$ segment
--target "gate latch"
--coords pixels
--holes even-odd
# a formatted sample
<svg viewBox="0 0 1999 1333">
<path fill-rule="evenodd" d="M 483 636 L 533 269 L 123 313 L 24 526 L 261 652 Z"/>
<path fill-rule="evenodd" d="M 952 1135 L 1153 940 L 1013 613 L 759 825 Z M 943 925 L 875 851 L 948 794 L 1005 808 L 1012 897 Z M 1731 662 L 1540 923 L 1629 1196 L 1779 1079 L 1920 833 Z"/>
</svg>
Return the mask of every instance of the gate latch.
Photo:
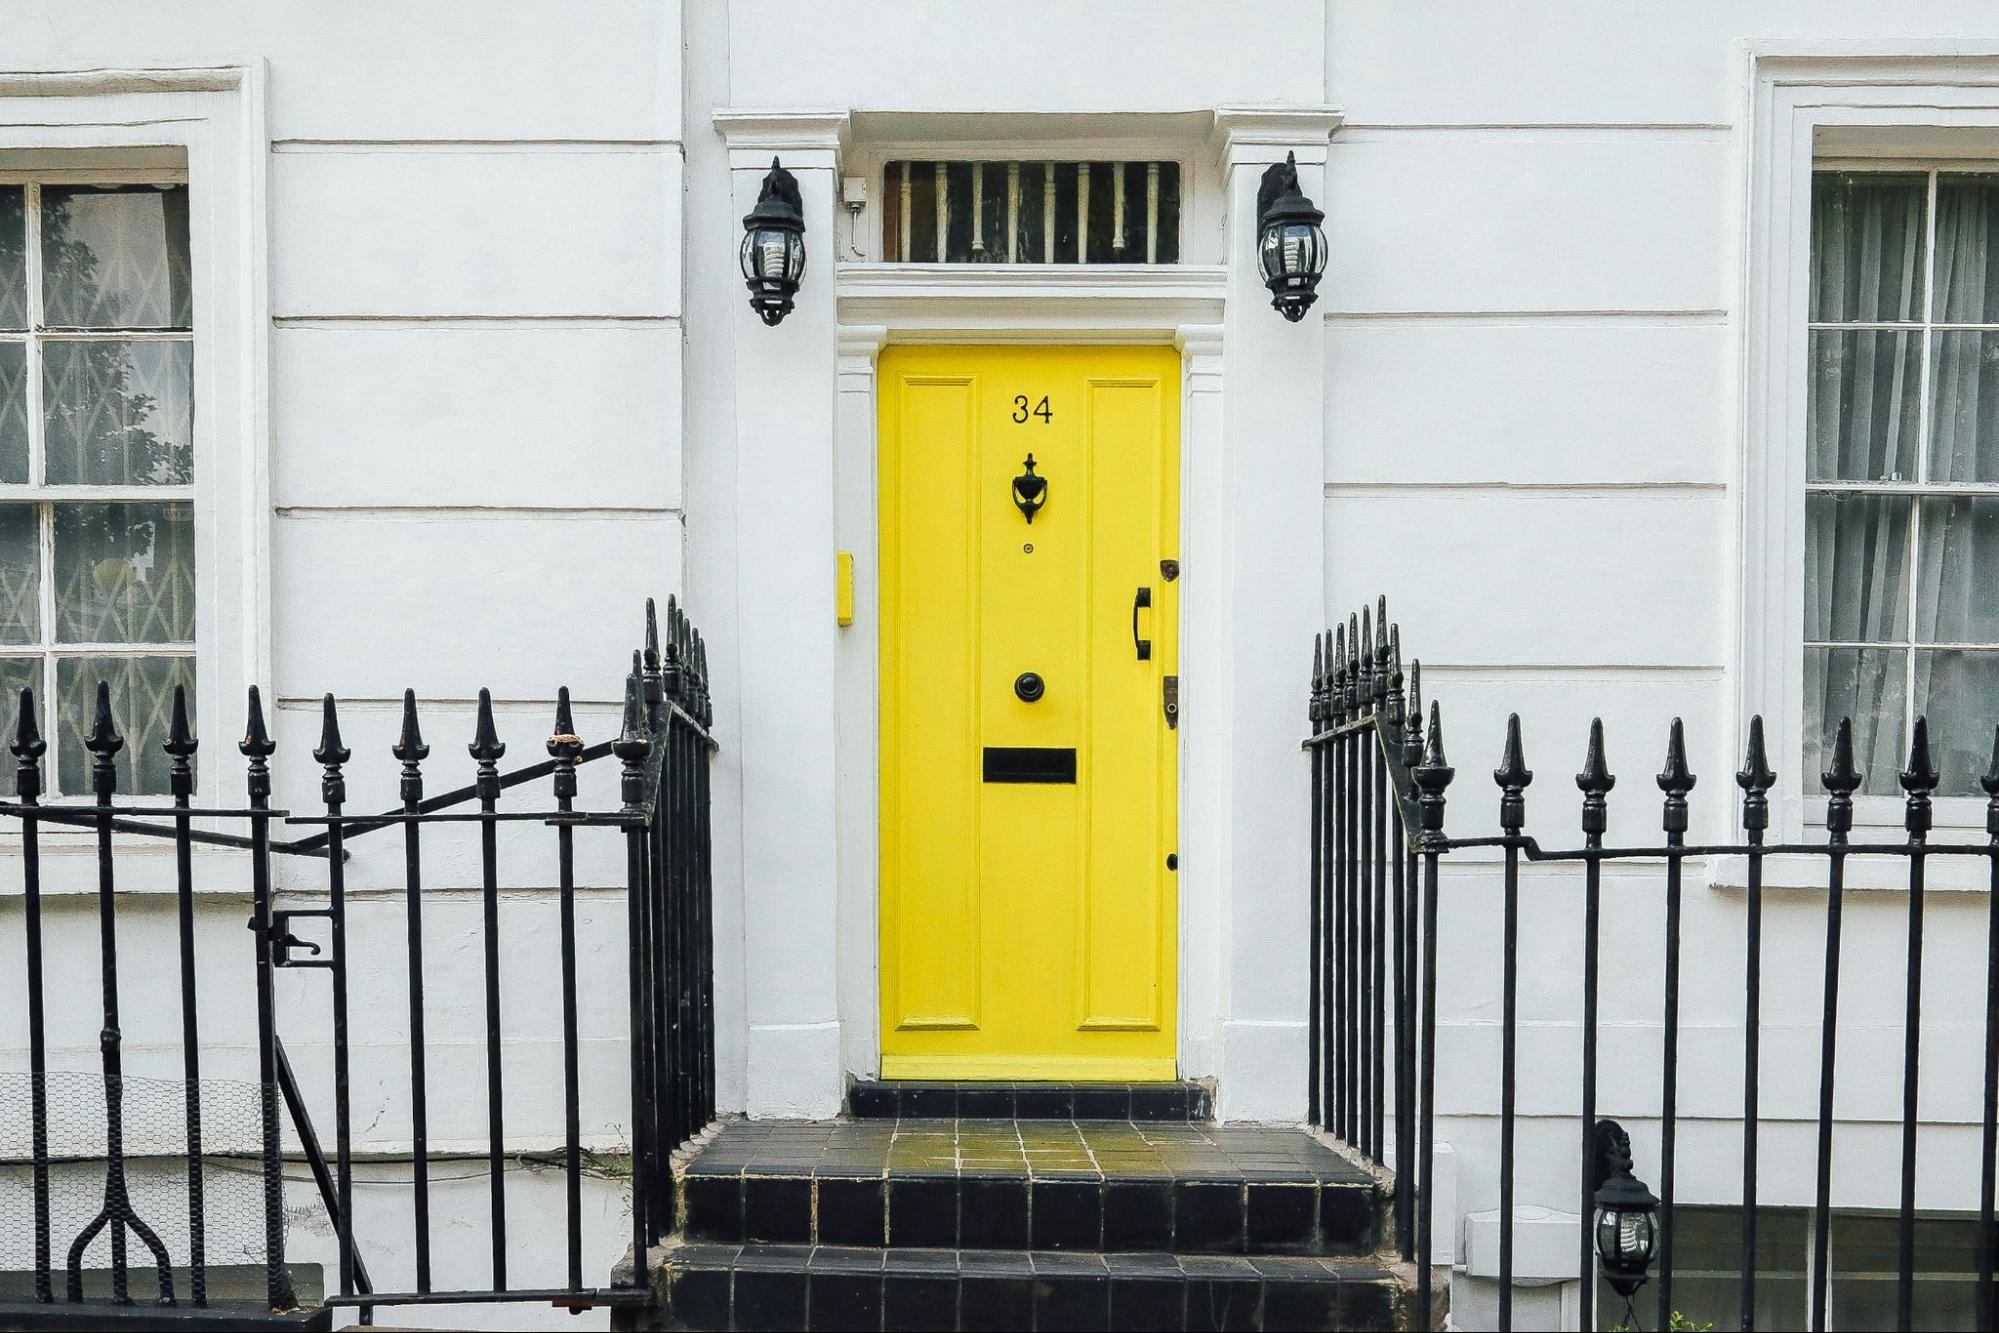
<svg viewBox="0 0 1999 1333">
<path fill-rule="evenodd" d="M 330 954 L 323 954 L 322 945 L 295 935 L 290 928 L 291 920 L 298 918 L 332 918 L 330 908 L 274 910 L 271 914 L 271 944 L 274 966 L 282 968 L 333 968 L 334 960 Z M 294 957 L 292 950 L 302 948 L 314 957 L 308 958 Z"/>
<path fill-rule="evenodd" d="M 1177 675 L 1165 675 L 1162 680 L 1162 703 L 1164 716 L 1169 729 L 1176 729 L 1179 713 L 1179 679 Z"/>
</svg>

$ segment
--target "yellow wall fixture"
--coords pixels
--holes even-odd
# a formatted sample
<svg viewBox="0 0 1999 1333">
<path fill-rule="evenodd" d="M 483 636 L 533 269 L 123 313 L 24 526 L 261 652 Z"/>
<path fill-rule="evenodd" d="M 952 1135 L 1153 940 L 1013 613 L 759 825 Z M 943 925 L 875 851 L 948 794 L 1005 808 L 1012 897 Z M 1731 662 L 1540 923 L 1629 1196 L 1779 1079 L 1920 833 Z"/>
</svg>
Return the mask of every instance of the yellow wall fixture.
<svg viewBox="0 0 1999 1333">
<path fill-rule="evenodd" d="M 847 551 L 838 551 L 836 555 L 836 623 L 842 627 L 851 626 L 854 618 L 854 587 L 853 554 Z"/>
<path fill-rule="evenodd" d="M 1170 347 L 890 346 L 880 358 L 881 946 L 883 1077 L 1165 1080 L 1176 1075 L 1176 754 L 1165 703 L 1176 676 L 1178 587 L 1161 563 L 1177 571 L 1178 357 Z"/>
</svg>

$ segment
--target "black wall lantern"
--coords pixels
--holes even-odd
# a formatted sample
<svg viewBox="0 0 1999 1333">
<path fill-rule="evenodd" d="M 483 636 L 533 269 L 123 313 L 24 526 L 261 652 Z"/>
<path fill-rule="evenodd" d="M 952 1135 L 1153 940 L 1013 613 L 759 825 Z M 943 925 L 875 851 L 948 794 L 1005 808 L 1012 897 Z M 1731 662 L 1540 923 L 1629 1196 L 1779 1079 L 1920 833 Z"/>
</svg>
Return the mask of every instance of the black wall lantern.
<svg viewBox="0 0 1999 1333">
<path fill-rule="evenodd" d="M 1295 154 L 1288 154 L 1286 162 L 1269 166 L 1261 179 L 1258 197 L 1259 226 L 1258 259 L 1265 284 L 1272 294 L 1272 305 L 1290 322 L 1299 322 L 1316 300 L 1316 290 L 1327 263 L 1328 247 L 1321 225 L 1324 215 L 1299 189 Z"/>
<path fill-rule="evenodd" d="M 805 267 L 804 219 L 798 182 L 774 157 L 752 211 L 744 217 L 745 234 L 740 251 L 740 267 L 751 295 L 750 304 L 767 326 L 776 326 L 794 307 L 793 298 L 799 287 Z"/>
<path fill-rule="evenodd" d="M 1658 1200 L 1645 1184 L 1632 1174 L 1632 1151 L 1628 1135 L 1616 1121 L 1602 1120 L 1594 1128 L 1592 1161 L 1587 1164 L 1593 1188 L 1595 1248 L 1606 1280 L 1628 1302 L 1645 1281 L 1659 1245 Z"/>
</svg>

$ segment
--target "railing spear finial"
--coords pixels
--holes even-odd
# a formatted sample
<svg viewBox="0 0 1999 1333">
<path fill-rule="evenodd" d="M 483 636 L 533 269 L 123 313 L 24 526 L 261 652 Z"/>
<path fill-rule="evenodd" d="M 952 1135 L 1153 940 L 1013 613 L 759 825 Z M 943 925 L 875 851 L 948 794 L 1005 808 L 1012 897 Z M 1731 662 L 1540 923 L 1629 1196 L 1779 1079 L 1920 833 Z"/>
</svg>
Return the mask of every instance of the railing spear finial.
<svg viewBox="0 0 1999 1333">
<path fill-rule="evenodd" d="M 1926 715 L 1918 715 L 1915 719 L 1907 768 L 1899 773 L 1899 781 L 1906 794 L 1905 827 L 1914 842 L 1924 840 L 1932 825 L 1933 818 L 1932 795 L 1941 778 L 1932 760 Z"/>
<path fill-rule="evenodd" d="M 1768 793 L 1778 777 L 1768 764 L 1763 720 L 1760 714 L 1751 717 L 1743 768 L 1736 775 L 1736 780 L 1743 792 L 1742 822 L 1745 830 L 1760 833 L 1769 827 L 1769 806 Z"/>
<path fill-rule="evenodd" d="M 1683 721 L 1676 716 L 1671 722 L 1665 764 L 1655 781 L 1665 796 L 1661 826 L 1668 835 L 1683 835 L 1688 827 L 1689 815 L 1688 793 L 1696 786 L 1697 778 L 1690 770 L 1686 756 Z"/>
<path fill-rule="evenodd" d="M 342 767 L 351 757 L 351 751 L 344 745 L 339 726 L 335 697 L 329 692 L 323 696 L 322 735 L 318 747 L 313 751 L 315 760 L 323 766 L 322 800 L 330 806 L 345 804 L 346 790 Z"/>
<path fill-rule="evenodd" d="M 1602 719 L 1592 718 L 1584 767 L 1576 776 L 1576 784 L 1583 794 L 1582 829 L 1586 835 L 1602 835 L 1607 829 L 1607 795 L 1615 787 L 1616 779 L 1608 769 Z"/>
<path fill-rule="evenodd" d="M 1993 748 L 1987 771 L 1979 778 L 1979 785 L 1988 794 L 1987 825 L 1988 834 L 1999 839 L 1999 726 L 1995 726 Z"/>
<path fill-rule="evenodd" d="M 1424 712 L 1421 685 L 1421 661 L 1412 659 L 1409 671 L 1409 686 L 1404 729 L 1401 741 L 1403 763 L 1412 771 L 1422 762 Z"/>
<path fill-rule="evenodd" d="M 1509 834 L 1517 834 L 1524 826 L 1525 813 L 1524 790 L 1533 781 L 1533 773 L 1525 766 L 1519 714 L 1509 714 L 1505 744 L 1501 764 L 1492 775 L 1502 791 L 1499 821 L 1502 828 Z"/>
<path fill-rule="evenodd" d="M 23 803 L 31 803 L 38 799 L 43 789 L 40 761 L 47 748 L 47 743 L 40 734 L 37 724 L 33 689 L 24 687 L 20 690 L 15 736 L 8 749 L 19 761 L 17 771 L 17 792 Z"/>
<path fill-rule="evenodd" d="M 100 798 L 107 798 L 115 792 L 117 782 L 116 755 L 124 746 L 124 739 L 117 731 L 114 723 L 108 682 L 100 680 L 97 686 L 92 730 L 82 743 L 93 756 L 92 773 L 93 789 Z"/>
<path fill-rule="evenodd" d="M 1861 784 L 1861 776 L 1855 763 L 1850 718 L 1842 717 L 1835 733 L 1831 766 L 1821 774 L 1821 782 L 1828 795 L 1826 826 L 1830 841 L 1837 843 L 1845 841 L 1853 822 L 1853 794 Z"/>
<path fill-rule="evenodd" d="M 1419 801 L 1422 829 L 1427 838 L 1435 839 L 1442 835 L 1445 805 L 1445 791 L 1456 774 L 1446 759 L 1440 711 L 1437 702 L 1431 701 L 1428 734 L 1422 759 L 1413 776 L 1421 791 Z"/>
<path fill-rule="evenodd" d="M 407 809 L 415 810 L 423 795 L 423 780 L 420 764 L 431 752 L 422 737 L 414 690 L 406 688 L 404 692 L 400 734 L 392 749 L 392 755 L 401 762 L 400 793 Z"/>
</svg>

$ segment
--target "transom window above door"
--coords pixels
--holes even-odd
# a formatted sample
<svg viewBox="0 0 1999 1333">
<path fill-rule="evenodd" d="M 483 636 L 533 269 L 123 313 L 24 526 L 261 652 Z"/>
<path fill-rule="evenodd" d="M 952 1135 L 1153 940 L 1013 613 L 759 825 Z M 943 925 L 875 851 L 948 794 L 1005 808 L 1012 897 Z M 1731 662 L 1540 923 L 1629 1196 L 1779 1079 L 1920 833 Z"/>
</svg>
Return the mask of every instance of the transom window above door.
<svg viewBox="0 0 1999 1333">
<path fill-rule="evenodd" d="M 1033 264 L 1174 264 L 1180 256 L 1181 166 L 1173 161 L 1052 161 L 897 160 L 884 164 L 883 254 L 890 262 Z"/>
<path fill-rule="evenodd" d="M 1928 171 L 1816 172 L 1813 190 L 1804 612 L 1805 790 L 1815 796 L 1837 720 L 1850 715 L 1865 794 L 1896 795 L 1915 716 L 1927 715 L 1943 795 L 1974 796 L 1992 754 L 1991 701 L 1999 696 L 1999 173 Z"/>
<path fill-rule="evenodd" d="M 44 734 L 52 738 L 56 793 L 87 793 L 90 756 L 81 746 L 90 726 L 97 681 L 109 681 L 116 722 L 127 743 L 117 757 L 121 792 L 165 792 L 168 760 L 163 753 L 174 685 L 186 686 L 192 711 L 195 659 L 195 563 L 192 296 L 187 187 L 17 179 L 0 185 L 0 692 L 0 716 L 11 730 L 21 688 L 36 691 Z"/>
</svg>

